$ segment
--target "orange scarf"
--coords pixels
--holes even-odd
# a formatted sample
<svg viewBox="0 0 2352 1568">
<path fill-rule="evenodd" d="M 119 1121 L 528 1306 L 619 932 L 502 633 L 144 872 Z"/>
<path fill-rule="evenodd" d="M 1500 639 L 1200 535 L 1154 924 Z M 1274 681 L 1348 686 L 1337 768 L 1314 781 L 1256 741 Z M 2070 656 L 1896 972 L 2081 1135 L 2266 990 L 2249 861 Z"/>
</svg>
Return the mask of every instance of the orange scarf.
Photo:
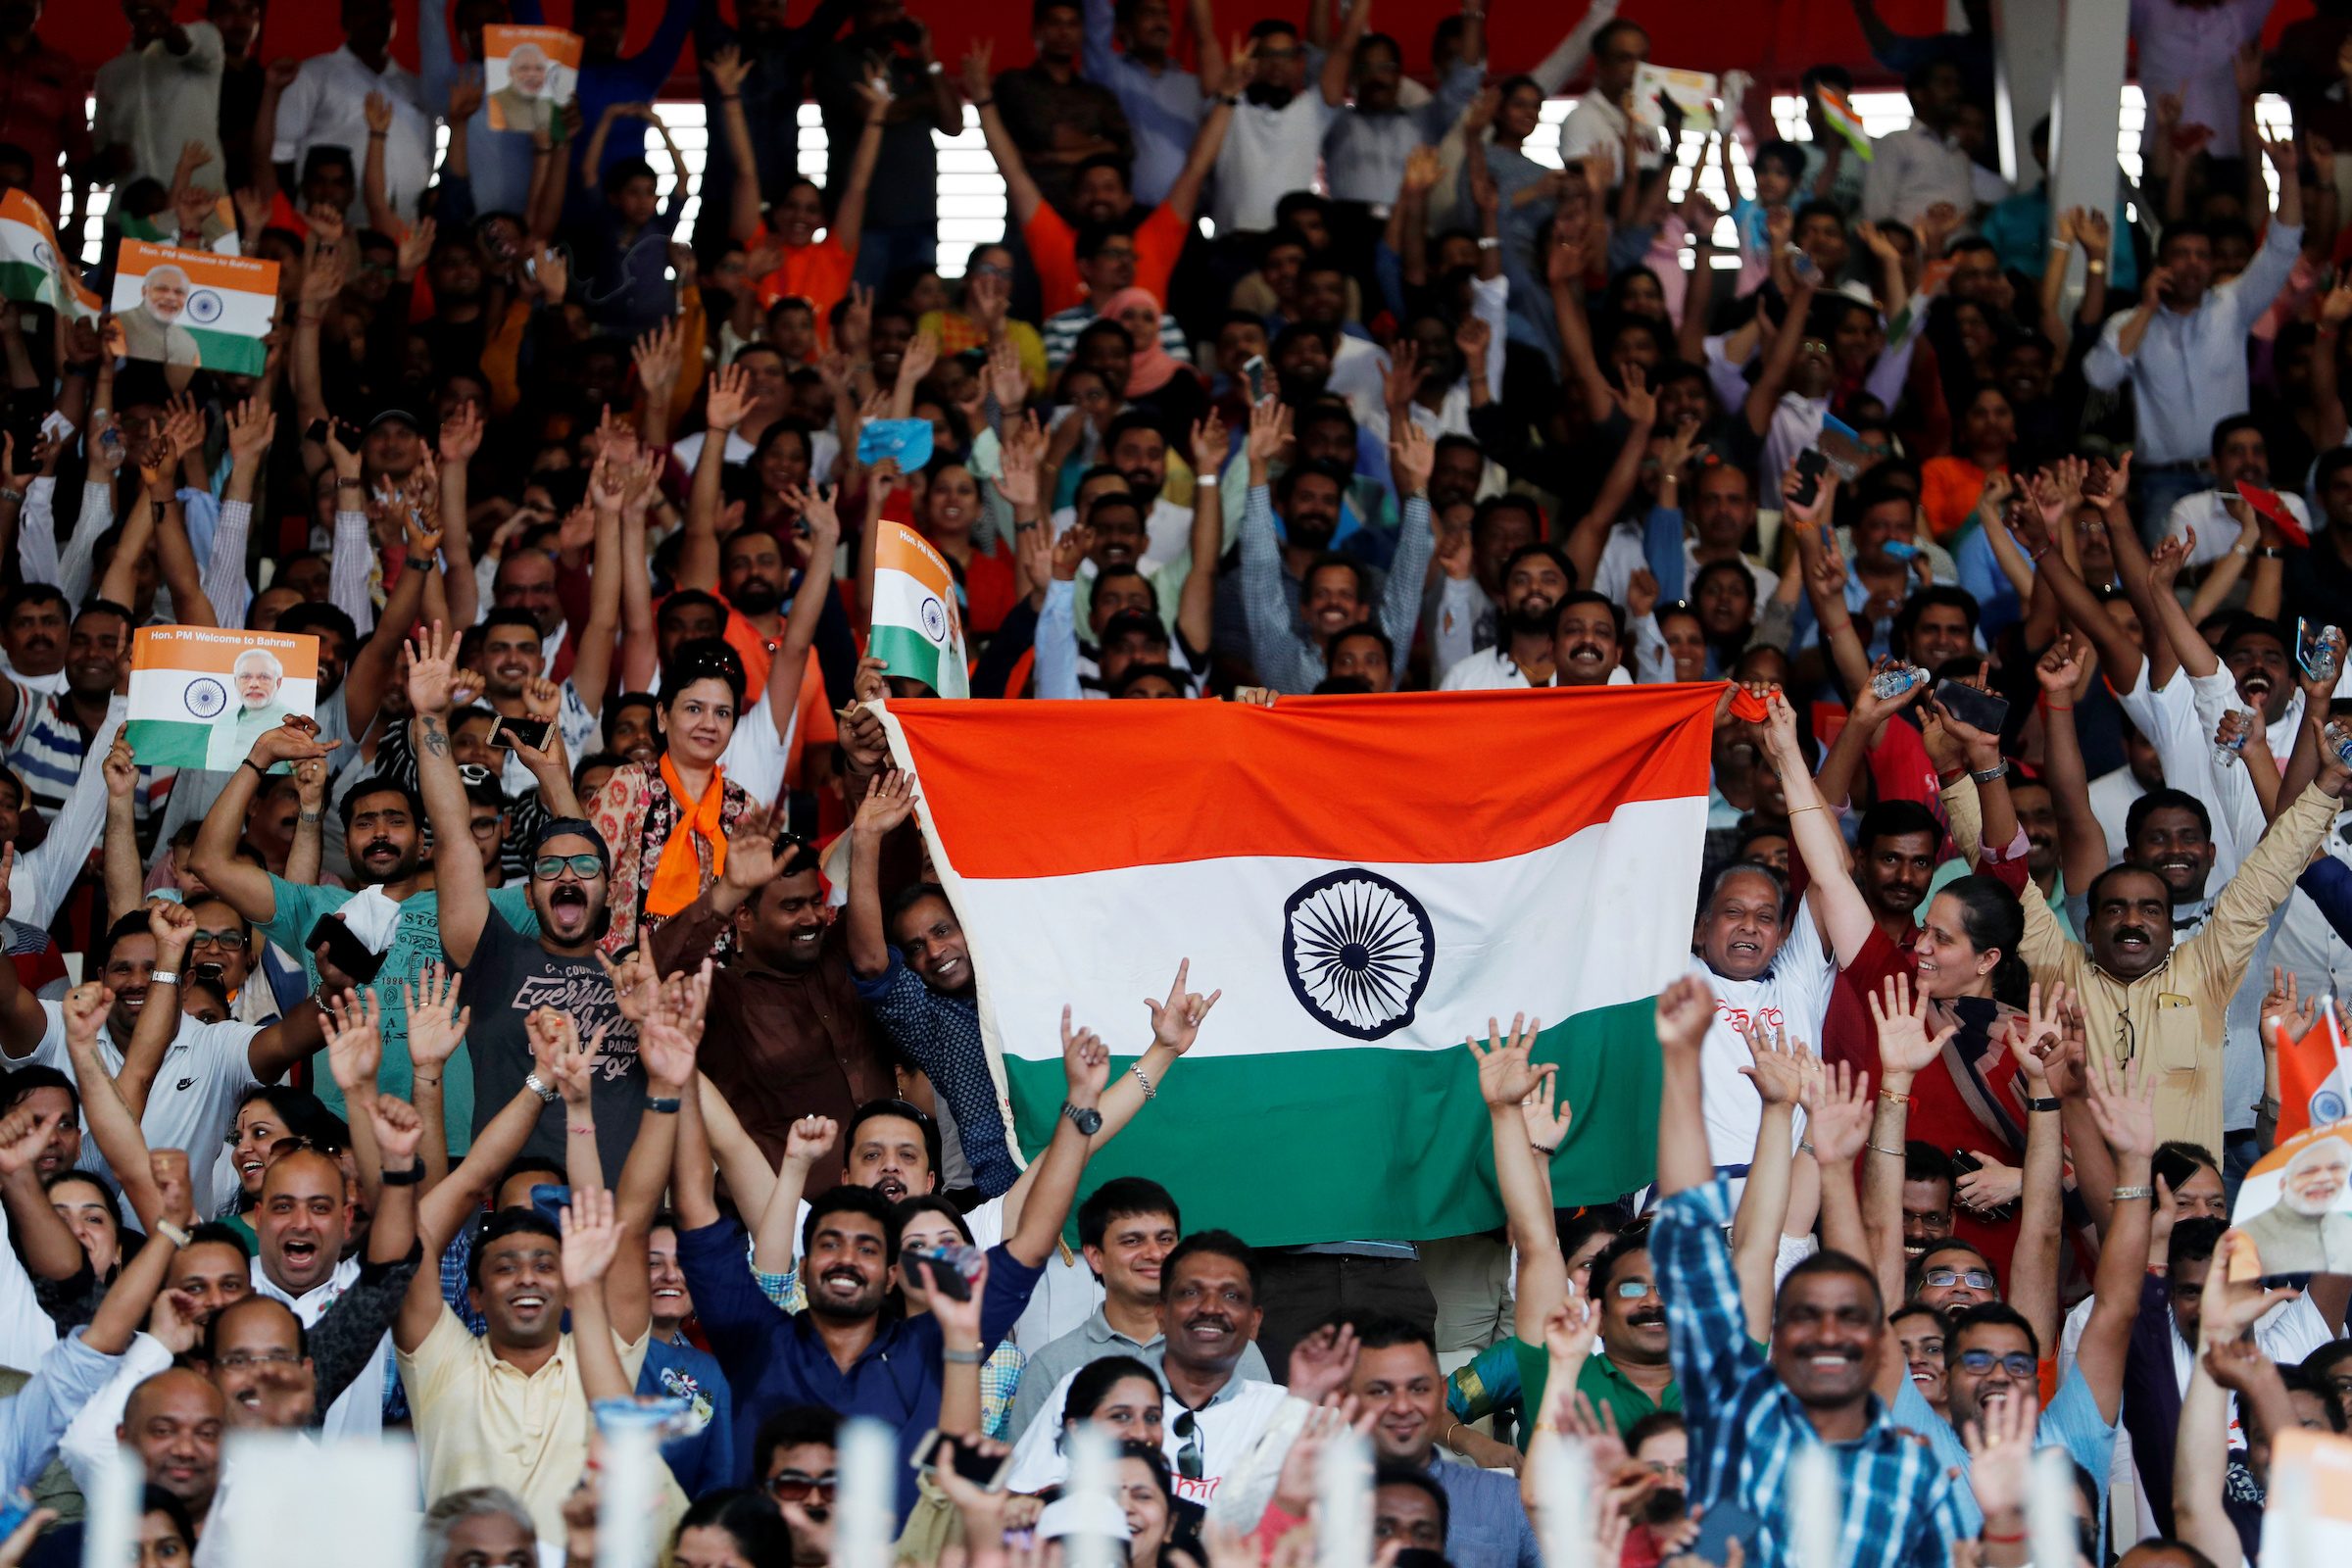
<svg viewBox="0 0 2352 1568">
<path fill-rule="evenodd" d="M 662 755 L 660 767 L 661 779 L 681 808 L 681 821 L 665 840 L 646 901 L 646 913 L 660 917 L 672 915 L 691 905 L 703 890 L 701 863 L 694 842 L 699 839 L 709 846 L 712 877 L 724 872 L 725 843 L 721 827 L 724 785 L 723 768 L 713 766 L 711 782 L 699 803 L 691 799 L 668 755 Z"/>
</svg>

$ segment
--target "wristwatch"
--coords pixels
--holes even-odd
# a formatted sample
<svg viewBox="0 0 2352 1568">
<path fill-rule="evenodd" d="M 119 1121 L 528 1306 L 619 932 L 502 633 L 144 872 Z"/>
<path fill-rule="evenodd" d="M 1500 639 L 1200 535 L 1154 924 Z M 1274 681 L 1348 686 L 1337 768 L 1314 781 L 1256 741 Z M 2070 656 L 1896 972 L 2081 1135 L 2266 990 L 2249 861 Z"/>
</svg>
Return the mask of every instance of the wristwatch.
<svg viewBox="0 0 2352 1568">
<path fill-rule="evenodd" d="M 175 971 L 157 968 L 151 971 L 149 979 L 151 985 L 179 985 L 180 975 Z"/>
<path fill-rule="evenodd" d="M 525 1088 L 536 1095 L 545 1103 L 554 1103 L 560 1097 L 560 1092 L 548 1084 L 535 1070 L 525 1076 L 524 1084 Z"/>
<path fill-rule="evenodd" d="M 2047 1112 L 2057 1112 L 2062 1110 L 2062 1101 L 2057 1097 L 2035 1097 L 2027 1099 L 2026 1105 L 2031 1113 Z"/>
<path fill-rule="evenodd" d="M 1091 1138 L 1099 1132 L 1103 1121 L 1100 1110 L 1092 1107 L 1079 1107 L 1065 1101 L 1060 1112 L 1084 1135 Z"/>
<path fill-rule="evenodd" d="M 1981 785 L 1989 783 L 2004 777 L 2008 770 L 2008 760 L 2004 758 L 1991 768 L 1981 770 L 1971 769 L 1970 774 L 1971 778 Z"/>
</svg>

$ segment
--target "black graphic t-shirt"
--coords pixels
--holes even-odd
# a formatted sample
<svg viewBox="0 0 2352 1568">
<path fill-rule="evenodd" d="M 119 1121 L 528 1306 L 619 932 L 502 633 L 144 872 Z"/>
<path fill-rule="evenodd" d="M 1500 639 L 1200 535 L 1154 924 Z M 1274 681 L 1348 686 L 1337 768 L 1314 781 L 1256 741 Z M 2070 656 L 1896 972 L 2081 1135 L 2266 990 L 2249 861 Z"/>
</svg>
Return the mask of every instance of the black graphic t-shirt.
<svg viewBox="0 0 2352 1568">
<path fill-rule="evenodd" d="M 614 1185 L 637 1131 L 647 1088 L 634 1026 L 621 1018 L 611 980 L 594 957 L 568 958 L 548 954 L 535 939 L 519 935 L 493 906 L 485 921 L 472 962 L 463 973 L 462 1001 L 472 1009 L 467 1039 L 473 1069 L 473 1131 L 476 1136 L 515 1097 L 534 1066 L 524 1023 L 529 1012 L 544 1005 L 571 1017 L 584 1044 L 601 1024 L 607 1028 L 594 1082 L 592 1106 L 605 1184 Z M 566 1109 L 560 1101 L 546 1106 L 524 1152 L 564 1160 Z"/>
</svg>

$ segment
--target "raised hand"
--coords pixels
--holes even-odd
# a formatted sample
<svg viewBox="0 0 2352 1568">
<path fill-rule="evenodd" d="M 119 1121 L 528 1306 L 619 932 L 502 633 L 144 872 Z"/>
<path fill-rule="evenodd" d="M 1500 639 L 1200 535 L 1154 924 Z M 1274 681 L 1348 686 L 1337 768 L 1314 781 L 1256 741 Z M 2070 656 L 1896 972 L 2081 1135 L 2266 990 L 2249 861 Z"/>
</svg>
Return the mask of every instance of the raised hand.
<svg viewBox="0 0 2352 1568">
<path fill-rule="evenodd" d="M 185 1229 L 196 1223 L 189 1157 L 184 1150 L 167 1148 L 149 1151 L 149 1170 L 164 1217 Z"/>
<path fill-rule="evenodd" d="M 456 972 L 436 960 L 418 970 L 414 987 L 405 976 L 399 981 L 408 1024 L 408 1048 L 413 1066 L 419 1072 L 445 1064 L 464 1040 L 470 1018 L 470 1008 L 458 1006 L 459 980 Z"/>
<path fill-rule="evenodd" d="M 2149 1080 L 2148 1058 L 2143 1054 L 2125 1063 L 2095 1056 L 2086 1061 L 2088 1103 L 2101 1135 L 2119 1157 L 2128 1154 L 2151 1156 L 2156 1146 L 2153 1087 Z"/>
<path fill-rule="evenodd" d="M 1393 427 L 1396 438 L 1391 442 L 1392 471 L 1398 495 L 1406 499 L 1425 494 L 1429 478 L 1434 470 L 1435 455 L 1434 443 L 1428 433 L 1415 421 L 1408 417 Z"/>
<path fill-rule="evenodd" d="M 576 1025 L 568 1015 L 542 1005 L 525 1016 L 525 1029 L 536 1060 L 540 1062 L 544 1075 L 567 1105 L 584 1109 L 589 1104 L 592 1082 L 590 1071 L 592 1059 L 582 1051 Z"/>
<path fill-rule="evenodd" d="M 1465 1042 L 1477 1063 L 1477 1077 L 1482 1098 L 1493 1110 L 1518 1106 L 1538 1086 L 1541 1070 L 1533 1063 L 1530 1055 L 1542 1023 L 1515 1013 L 1507 1036 L 1491 1017 L 1485 1049 L 1474 1039 Z"/>
<path fill-rule="evenodd" d="M 1196 474 L 1212 476 L 1221 473 L 1231 448 L 1231 433 L 1213 409 L 1205 418 L 1195 422 L 1192 431 L 1192 464 Z"/>
<path fill-rule="evenodd" d="M 1819 526 L 1825 519 L 1834 515 L 1834 503 L 1838 480 L 1834 470 L 1826 471 L 1819 476 L 1816 494 L 1810 505 L 1796 500 L 1802 484 L 1802 476 L 1792 465 L 1783 479 L 1784 512 L 1809 525 Z M 1829 549 L 1824 554 L 1836 555 L 1835 549 Z"/>
<path fill-rule="evenodd" d="M 874 780 L 853 820 L 852 831 L 863 842 L 871 845 L 903 824 L 912 812 L 916 801 L 913 774 L 894 769 Z"/>
<path fill-rule="evenodd" d="M 406 687 L 413 712 L 445 719 L 452 707 L 457 634 L 437 620 L 427 627 L 421 640 L 404 645 L 403 653 Z"/>
<path fill-rule="evenodd" d="M 148 929 L 158 943 L 160 966 L 176 968 L 178 959 L 193 943 L 197 922 L 192 910 L 182 904 L 154 899 L 147 906 Z"/>
<path fill-rule="evenodd" d="M 1083 1107 L 1095 1105 L 1107 1084 L 1109 1054 L 1100 1037 L 1091 1029 L 1073 1028 L 1071 1008 L 1066 1004 L 1062 1011 L 1061 1031 L 1065 1079 L 1071 1104 Z"/>
<path fill-rule="evenodd" d="M 1147 997 L 1144 1002 L 1150 1015 L 1154 1041 L 1180 1056 L 1192 1047 L 1201 1023 L 1222 994 L 1221 989 L 1204 997 L 1187 990 L 1190 961 L 1182 959 L 1164 1003 Z"/>
<path fill-rule="evenodd" d="M 648 1018 L 639 1028 L 639 1051 L 650 1084 L 662 1088 L 684 1090 L 694 1083 L 701 1031 L 688 1031 L 665 1014 Z"/>
<path fill-rule="evenodd" d="M 1867 1142 L 1875 1107 L 1867 1073 L 1854 1074 L 1846 1061 L 1824 1063 L 1820 1072 L 1807 1074 L 1802 1103 L 1807 1113 L 1807 1128 L 1817 1161 L 1825 1167 L 1853 1161 Z"/>
<path fill-rule="evenodd" d="M 1716 998 L 1702 980 L 1686 974 L 1669 983 L 1659 995 L 1656 1004 L 1656 1027 L 1661 1049 L 1670 1054 L 1696 1054 L 1716 1015 Z"/>
<path fill-rule="evenodd" d="M 1260 483 L 1266 467 L 1292 440 L 1292 420 L 1290 407 L 1269 396 L 1252 406 L 1245 450 L 1251 466 L 1251 484 Z"/>
<path fill-rule="evenodd" d="M 1545 1063 L 1536 1086 L 1520 1102 L 1521 1114 L 1533 1149 L 1546 1154 L 1555 1153 L 1569 1133 L 1573 1120 L 1573 1108 L 1565 1099 L 1557 1097 L 1557 1067 Z"/>
<path fill-rule="evenodd" d="M 581 1292 L 599 1287 L 616 1256 L 622 1231 L 612 1193 L 602 1189 L 574 1189 L 569 1203 L 561 1211 L 559 1227 L 561 1235 L 561 1269 L 567 1292 Z"/>
<path fill-rule="evenodd" d="M 1907 1081 L 1936 1059 L 1957 1029 L 1949 1025 L 1931 1038 L 1926 1024 L 1932 1004 L 1923 987 L 1914 1001 L 1909 976 L 1898 973 L 1886 977 L 1883 994 L 1870 994 L 1868 1001 L 1878 1036 L 1882 1069 L 1888 1081 L 1899 1078 Z"/>
<path fill-rule="evenodd" d="M 95 1042 L 99 1029 L 116 999 L 113 991 L 101 982 L 83 982 L 70 992 L 61 1006 L 67 1039 L 71 1047 L 86 1046 Z"/>
<path fill-rule="evenodd" d="M 326 1043 L 332 1076 L 348 1102 L 360 1102 L 374 1096 L 381 1061 L 380 1005 L 374 992 L 345 992 L 325 998 L 321 1004 L 321 1027 Z"/>
<path fill-rule="evenodd" d="M 2022 1515 L 2031 1494 L 2039 1401 L 2033 1394 L 2024 1394 L 1991 1402 L 1981 1410 L 1980 1419 L 1963 1422 L 1961 1435 L 1971 1460 L 1966 1479 L 1986 1519 L 2013 1519 Z"/>
<path fill-rule="evenodd" d="M 1294 1396 L 1317 1405 L 1347 1386 L 1361 1350 L 1355 1329 L 1351 1324 L 1325 1325 L 1295 1344 L 1289 1362 L 1289 1390 Z"/>
<path fill-rule="evenodd" d="M 812 1167 L 835 1148 L 840 1132 L 839 1124 L 830 1118 L 810 1115 L 800 1118 L 789 1125 L 783 1164 L 795 1165 L 804 1172 Z"/>
<path fill-rule="evenodd" d="M 13 1176 L 31 1167 L 45 1146 L 57 1118 L 35 1111 L 28 1106 L 22 1105 L 0 1119 L 0 1176 Z"/>
<path fill-rule="evenodd" d="M 708 381 L 706 399 L 706 420 L 713 430 L 731 432 L 744 421 L 752 399 L 750 376 L 740 366 L 727 365 L 712 373 Z"/>
<path fill-rule="evenodd" d="M 1760 1022 L 1740 1035 L 1750 1054 L 1751 1065 L 1738 1069 L 1754 1084 L 1764 1104 L 1795 1104 L 1801 1098 L 1810 1054 L 1803 1041 L 1789 1042 L 1784 1027 L 1776 1024 L 1768 1035 Z"/>
<path fill-rule="evenodd" d="M 2038 980 L 2030 985 L 2028 1010 L 2012 1020 L 2007 1042 L 2011 1054 L 2018 1060 L 2020 1071 L 2031 1086 L 2047 1086 L 2049 1058 L 2064 1049 L 2064 1012 L 2069 993 L 2063 982 L 2053 981 L 2046 987 Z"/>
<path fill-rule="evenodd" d="M 738 95 L 753 68 L 738 45 L 728 44 L 713 52 L 706 67 L 719 92 L 725 96 Z"/>
<path fill-rule="evenodd" d="M 368 1102 L 368 1112 L 382 1157 L 389 1168 L 406 1169 L 416 1160 L 422 1139 L 423 1125 L 421 1117 L 411 1103 L 395 1097 L 378 1094 Z"/>
<path fill-rule="evenodd" d="M 2047 699 L 2070 696 L 2075 690 L 2081 675 L 2081 662 L 2083 649 L 2071 632 L 2062 632 L 2035 663 L 2035 676 Z"/>
</svg>

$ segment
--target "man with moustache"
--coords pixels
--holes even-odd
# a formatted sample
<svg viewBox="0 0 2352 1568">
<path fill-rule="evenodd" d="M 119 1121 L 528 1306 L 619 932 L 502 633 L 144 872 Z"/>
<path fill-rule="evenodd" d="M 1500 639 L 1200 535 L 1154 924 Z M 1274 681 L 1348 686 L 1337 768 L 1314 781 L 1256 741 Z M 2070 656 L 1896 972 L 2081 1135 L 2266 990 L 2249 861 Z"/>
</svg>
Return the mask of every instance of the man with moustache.
<svg viewBox="0 0 2352 1568">
<path fill-rule="evenodd" d="M 1160 1311 L 1165 1263 L 1182 1234 L 1178 1203 L 1165 1188 L 1147 1178 L 1129 1176 L 1107 1180 L 1079 1205 L 1078 1224 L 1081 1251 L 1088 1268 L 1102 1283 L 1103 1302 L 1083 1325 L 1029 1353 L 1010 1415 L 1010 1436 L 1015 1440 L 1042 1416 L 1058 1416 L 1049 1392 L 1086 1364 L 1108 1356 L 1131 1354 L 1154 1364 L 1167 1354 Z M 1272 1382 L 1262 1354 L 1253 1341 L 1246 1346 L 1236 1373 L 1246 1380 Z"/>
<path fill-rule="evenodd" d="M 1743 862 L 1723 868 L 1708 889 L 1694 929 L 1690 976 L 1706 982 L 1717 1014 L 1704 1042 L 1704 1124 L 1713 1162 L 1721 1174 L 1744 1177 L 1761 1119 L 1761 1102 L 1754 1085 L 1740 1071 L 1753 1061 L 1741 1032 L 1751 1029 L 1785 1029 L 1791 1040 L 1820 1041 L 1835 977 L 1834 966 L 1807 906 L 1790 898 L 1784 883 L 1766 867 Z"/>
<path fill-rule="evenodd" d="M 1444 676 L 1441 689 L 1449 691 L 1504 689 L 1550 684 L 1555 670 L 1553 633 L 1556 607 L 1575 589 L 1576 573 L 1564 554 L 1549 543 L 1533 542 L 1514 549 L 1502 568 L 1500 639 L 1494 646 L 1461 657 Z"/>
<path fill-rule="evenodd" d="M 1632 685 L 1632 674 L 1622 663 L 1623 632 L 1619 610 L 1603 596 L 1588 590 L 1564 594 L 1554 609 L 1552 626 L 1552 676 L 1547 684 L 1559 687 Z"/>
<path fill-rule="evenodd" d="M 2134 859 L 2109 868 L 2085 889 L 2084 945 L 2066 937 L 2039 899 L 2026 898 L 2022 954 L 2039 981 L 2062 980 L 2080 1000 L 2091 1052 L 2107 1057 L 2146 1054 L 2164 1069 L 2157 1075 L 2157 1124 L 2162 1140 L 2183 1140 L 2209 1150 L 2224 1148 L 2226 1009 L 2244 977 L 2254 949 L 2330 825 L 2352 779 L 2352 768 L 2337 754 L 2323 719 L 2307 713 L 2318 746 L 2319 775 L 2297 800 L 2284 805 L 2270 829 L 2221 890 L 2201 929 L 2176 946 L 2174 911 L 2180 887 L 2167 871 L 2149 868 L 2140 833 L 2134 833 Z M 2185 873 L 2200 856 L 2177 842 L 2154 860 Z"/>
<path fill-rule="evenodd" d="M 723 873 L 691 905 L 657 929 L 650 947 L 656 968 L 664 975 L 695 970 L 729 929 L 735 933 L 738 957 L 712 974 L 701 1065 L 771 1165 L 782 1159 L 793 1121 L 812 1115 L 850 1126 L 858 1105 L 896 1094 L 895 1074 L 861 1002 L 849 961 L 846 924 L 835 920 L 813 846 L 786 832 L 787 803 L 779 798 L 772 809 L 747 811 L 729 838 Z M 841 1177 L 830 1167 L 809 1172 L 808 1193 L 819 1196 Z"/>
<path fill-rule="evenodd" d="M 482 700 L 504 718 L 536 718 L 529 700 L 530 688 L 544 676 L 545 661 L 535 620 L 524 611 L 493 608 L 480 625 L 480 648 L 475 656 L 483 678 Z M 556 727 L 569 756 L 576 758 L 594 749 L 614 648 L 610 628 L 597 636 L 598 616 L 592 612 L 589 633 L 581 638 L 571 674 L 560 683 Z M 508 797 L 520 798 L 539 786 L 530 767 L 519 752 L 508 750 L 499 784 Z M 617 620 L 617 591 L 612 594 L 613 619 Z M 619 572 L 611 572 L 616 589 Z"/>
<path fill-rule="evenodd" d="M 2281 1193 L 2277 1202 L 2241 1227 L 2255 1247 L 2263 1273 L 2352 1273 L 2352 1214 L 2341 1211 L 2341 1203 L 2352 1169 L 2352 1141 L 2331 1134 L 2313 1140 L 2291 1155 L 2283 1169 Z"/>
</svg>

